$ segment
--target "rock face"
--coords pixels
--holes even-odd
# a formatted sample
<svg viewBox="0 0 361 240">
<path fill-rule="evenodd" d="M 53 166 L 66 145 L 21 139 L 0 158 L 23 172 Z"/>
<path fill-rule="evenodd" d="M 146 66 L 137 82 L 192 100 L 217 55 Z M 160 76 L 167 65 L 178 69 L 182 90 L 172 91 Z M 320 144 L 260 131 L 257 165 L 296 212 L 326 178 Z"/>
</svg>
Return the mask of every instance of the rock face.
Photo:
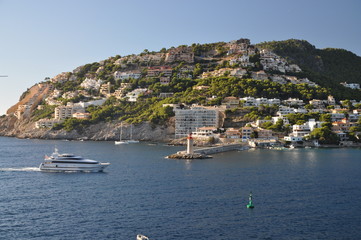
<svg viewBox="0 0 361 240">
<path fill-rule="evenodd" d="M 81 133 L 74 130 L 70 132 L 66 132 L 65 130 L 58 130 L 58 131 L 47 129 L 36 129 L 34 123 L 25 121 L 19 121 L 14 117 L 6 117 L 0 119 L 0 136 L 8 136 L 22 138 L 54 139 L 67 139 L 72 140 L 79 139 L 99 141 L 110 141 L 119 140 L 121 121 L 116 121 L 99 123 L 85 128 Z M 166 142 L 174 139 L 174 125 L 170 123 L 163 125 L 155 125 L 145 122 L 140 124 L 132 126 L 132 131 L 133 139 L 144 141 L 153 141 Z M 123 125 L 123 139 L 130 139 L 130 131 L 131 125 Z"/>
</svg>

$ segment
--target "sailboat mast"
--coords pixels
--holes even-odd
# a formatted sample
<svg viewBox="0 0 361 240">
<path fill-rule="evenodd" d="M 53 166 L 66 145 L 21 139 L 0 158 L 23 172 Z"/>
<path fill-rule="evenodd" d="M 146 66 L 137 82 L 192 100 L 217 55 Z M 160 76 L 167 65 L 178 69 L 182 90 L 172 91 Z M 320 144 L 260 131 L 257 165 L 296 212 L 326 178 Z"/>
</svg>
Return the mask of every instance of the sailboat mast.
<svg viewBox="0 0 361 240">
<path fill-rule="evenodd" d="M 131 141 L 133 139 L 132 134 L 132 125 L 131 123 L 130 136 Z"/>
<path fill-rule="evenodd" d="M 122 139 L 122 133 L 123 135 L 122 127 L 122 123 L 121 121 L 121 125 L 120 136 L 120 142 Z"/>
</svg>

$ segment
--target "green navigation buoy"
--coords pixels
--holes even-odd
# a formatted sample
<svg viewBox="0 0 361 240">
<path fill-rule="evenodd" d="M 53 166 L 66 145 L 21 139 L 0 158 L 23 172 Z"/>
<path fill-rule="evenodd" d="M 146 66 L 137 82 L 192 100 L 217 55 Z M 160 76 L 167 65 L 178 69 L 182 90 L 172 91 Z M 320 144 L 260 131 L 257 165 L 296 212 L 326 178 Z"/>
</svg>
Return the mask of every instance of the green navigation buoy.
<svg viewBox="0 0 361 240">
<path fill-rule="evenodd" d="M 254 206 L 252 202 L 252 192 L 250 192 L 249 197 L 249 203 L 247 204 L 247 208 L 252 208 L 250 209 L 254 208 Z"/>
</svg>

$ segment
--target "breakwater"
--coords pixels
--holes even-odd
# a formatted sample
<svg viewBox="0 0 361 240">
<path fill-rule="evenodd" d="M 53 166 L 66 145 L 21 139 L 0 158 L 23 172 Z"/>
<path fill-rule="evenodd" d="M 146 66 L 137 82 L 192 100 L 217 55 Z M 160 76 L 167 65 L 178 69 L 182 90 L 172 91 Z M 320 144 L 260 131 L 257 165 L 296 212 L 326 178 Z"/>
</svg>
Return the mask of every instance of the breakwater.
<svg viewBox="0 0 361 240">
<path fill-rule="evenodd" d="M 211 147 L 202 148 L 194 149 L 194 153 L 203 154 L 207 154 L 205 155 L 219 153 L 223 152 L 239 150 L 244 150 L 248 149 L 248 147 L 241 144 L 226 144 L 228 145 L 224 145 Z"/>
<path fill-rule="evenodd" d="M 167 158 L 178 159 L 201 159 L 208 158 L 212 157 L 208 155 L 224 152 L 239 150 L 245 150 L 249 148 L 248 146 L 245 146 L 241 144 L 226 144 L 228 145 L 223 145 L 210 147 L 198 148 L 193 149 L 193 153 L 187 153 L 187 151 L 180 151 L 174 154 L 167 156 Z"/>
</svg>

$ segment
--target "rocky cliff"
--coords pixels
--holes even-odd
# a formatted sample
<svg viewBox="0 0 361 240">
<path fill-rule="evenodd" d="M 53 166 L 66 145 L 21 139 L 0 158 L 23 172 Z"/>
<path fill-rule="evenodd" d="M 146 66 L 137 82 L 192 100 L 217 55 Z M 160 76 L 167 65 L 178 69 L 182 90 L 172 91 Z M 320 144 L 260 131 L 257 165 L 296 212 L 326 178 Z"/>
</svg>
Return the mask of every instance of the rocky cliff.
<svg viewBox="0 0 361 240">
<path fill-rule="evenodd" d="M 53 139 L 59 139 L 78 140 L 80 139 L 97 141 L 118 140 L 120 132 L 121 125 L 120 121 L 105 122 L 96 124 L 83 129 L 81 132 L 74 130 L 70 132 L 63 130 L 53 130 L 44 128 L 38 129 L 35 128 L 35 123 L 28 121 L 19 121 L 14 117 L 8 117 L 0 119 L 0 135 L 13 137 L 24 138 Z M 132 126 L 133 139 L 137 139 L 143 141 L 151 141 L 166 142 L 174 139 L 174 129 L 173 118 L 166 125 L 156 125 L 146 122 Z M 130 139 L 130 125 L 123 125 L 123 139 Z"/>
</svg>

